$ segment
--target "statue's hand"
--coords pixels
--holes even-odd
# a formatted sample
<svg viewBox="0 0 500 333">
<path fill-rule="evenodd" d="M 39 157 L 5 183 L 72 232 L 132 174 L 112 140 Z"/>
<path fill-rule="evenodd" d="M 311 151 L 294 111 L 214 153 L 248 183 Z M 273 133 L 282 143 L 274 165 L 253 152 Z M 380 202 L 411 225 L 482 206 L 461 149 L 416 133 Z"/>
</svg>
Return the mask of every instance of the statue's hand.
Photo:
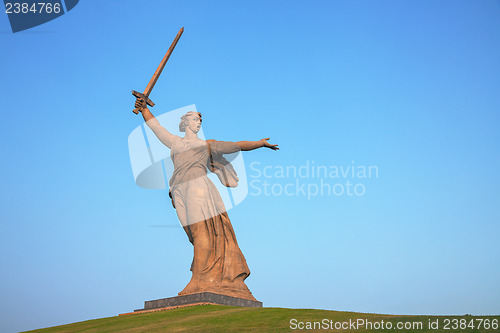
<svg viewBox="0 0 500 333">
<path fill-rule="evenodd" d="M 137 98 L 135 104 L 135 108 L 138 108 L 141 112 L 145 110 L 149 110 L 147 109 L 147 105 L 144 99 L 140 98 Z"/>
<path fill-rule="evenodd" d="M 279 150 L 277 143 L 276 145 L 272 145 L 267 142 L 270 138 L 265 138 L 260 140 L 263 144 L 263 147 L 265 147 L 269 148 L 273 150 Z"/>
</svg>

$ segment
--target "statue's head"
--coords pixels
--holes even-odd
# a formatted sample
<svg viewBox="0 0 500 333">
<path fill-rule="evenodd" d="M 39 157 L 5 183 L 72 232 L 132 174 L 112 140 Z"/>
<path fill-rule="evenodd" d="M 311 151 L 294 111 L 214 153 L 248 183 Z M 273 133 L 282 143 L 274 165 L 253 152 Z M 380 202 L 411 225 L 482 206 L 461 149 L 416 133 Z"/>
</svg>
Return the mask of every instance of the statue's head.
<svg viewBox="0 0 500 333">
<path fill-rule="evenodd" d="M 200 112 L 198 112 L 190 111 L 181 117 L 181 121 L 179 124 L 179 129 L 181 132 L 185 132 L 187 127 L 188 128 L 195 133 L 198 133 L 199 129 L 200 129 L 202 120 L 201 118 L 202 116 Z"/>
</svg>

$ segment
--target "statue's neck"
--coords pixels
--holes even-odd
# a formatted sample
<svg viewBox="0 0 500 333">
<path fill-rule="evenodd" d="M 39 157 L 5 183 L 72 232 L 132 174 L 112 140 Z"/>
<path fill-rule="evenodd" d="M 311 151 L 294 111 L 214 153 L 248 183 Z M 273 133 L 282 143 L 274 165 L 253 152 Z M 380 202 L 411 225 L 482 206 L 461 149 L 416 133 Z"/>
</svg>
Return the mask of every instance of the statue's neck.
<svg viewBox="0 0 500 333">
<path fill-rule="evenodd" d="M 184 136 L 184 139 L 189 140 L 199 139 L 198 138 L 197 133 L 196 133 L 192 131 L 187 129 Z"/>
</svg>

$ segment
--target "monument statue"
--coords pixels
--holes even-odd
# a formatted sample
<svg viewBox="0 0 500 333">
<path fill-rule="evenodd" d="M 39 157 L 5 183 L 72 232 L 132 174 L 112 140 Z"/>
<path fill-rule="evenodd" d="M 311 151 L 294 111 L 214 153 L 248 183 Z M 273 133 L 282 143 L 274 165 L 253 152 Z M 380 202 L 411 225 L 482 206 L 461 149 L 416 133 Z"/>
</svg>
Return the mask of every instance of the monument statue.
<svg viewBox="0 0 500 333">
<path fill-rule="evenodd" d="M 144 120 L 159 140 L 171 150 L 174 172 L 169 182 L 171 198 L 180 222 L 194 248 L 194 254 L 191 267 L 192 279 L 178 295 L 208 292 L 249 299 L 254 299 L 244 282 L 250 273 L 245 259 L 238 245 L 233 228 L 218 190 L 207 175 L 208 169 L 219 173 L 224 185 L 235 186 L 237 179 L 234 170 L 222 155 L 243 151 L 248 151 L 263 147 L 278 150 L 278 146 L 268 143 L 269 138 L 256 141 L 245 141 L 233 142 L 209 140 L 205 141 L 197 137 L 202 121 L 200 112 L 188 112 L 180 119 L 179 130 L 185 133 L 184 137 L 173 135 L 162 126 L 146 106 L 144 99 L 137 99 L 135 107 L 141 109 Z"/>
<path fill-rule="evenodd" d="M 155 105 L 148 97 L 157 79 L 183 31 L 182 27 L 143 94 L 133 91 L 136 100 L 134 113 L 141 112 L 146 123 L 160 141 L 171 150 L 170 154 L 174 167 L 174 171 L 169 182 L 170 188 L 169 194 L 180 222 L 194 248 L 193 260 L 191 265 L 192 277 L 186 287 L 180 292 L 179 296 L 206 292 L 256 301 L 244 281 L 250 274 L 246 261 L 238 245 L 234 231 L 219 192 L 208 176 L 208 171 L 215 172 L 224 186 L 231 187 L 237 186 L 238 178 L 234 169 L 224 155 L 244 151 L 248 151 L 264 147 L 277 151 L 279 146 L 268 143 L 269 137 L 258 141 L 241 141 L 235 142 L 208 140 L 202 140 L 198 136 L 202 121 L 201 113 L 190 111 L 180 118 L 179 131 L 185 133 L 184 137 L 174 135 L 164 128 L 148 109 L 147 105 Z"/>
</svg>

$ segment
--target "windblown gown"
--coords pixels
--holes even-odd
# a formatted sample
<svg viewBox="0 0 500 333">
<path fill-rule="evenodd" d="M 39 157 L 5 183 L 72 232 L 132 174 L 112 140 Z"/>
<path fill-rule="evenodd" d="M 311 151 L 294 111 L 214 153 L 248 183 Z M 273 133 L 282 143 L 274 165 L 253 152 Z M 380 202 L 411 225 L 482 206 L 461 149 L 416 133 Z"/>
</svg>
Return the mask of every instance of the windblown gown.
<svg viewBox="0 0 500 333">
<path fill-rule="evenodd" d="M 174 166 L 174 171 L 170 181 L 170 192 L 178 217 L 194 248 L 194 254 L 191 267 L 192 279 L 179 295 L 208 291 L 222 293 L 235 296 L 254 299 L 243 281 L 250 273 L 244 257 L 237 243 L 236 237 L 221 197 L 217 189 L 207 175 L 207 170 L 214 157 L 239 151 L 239 147 L 235 143 L 211 140 L 205 141 L 199 139 L 193 140 L 188 140 L 175 136 L 171 149 L 171 156 Z M 240 283 L 234 282 L 238 276 Z"/>
</svg>

